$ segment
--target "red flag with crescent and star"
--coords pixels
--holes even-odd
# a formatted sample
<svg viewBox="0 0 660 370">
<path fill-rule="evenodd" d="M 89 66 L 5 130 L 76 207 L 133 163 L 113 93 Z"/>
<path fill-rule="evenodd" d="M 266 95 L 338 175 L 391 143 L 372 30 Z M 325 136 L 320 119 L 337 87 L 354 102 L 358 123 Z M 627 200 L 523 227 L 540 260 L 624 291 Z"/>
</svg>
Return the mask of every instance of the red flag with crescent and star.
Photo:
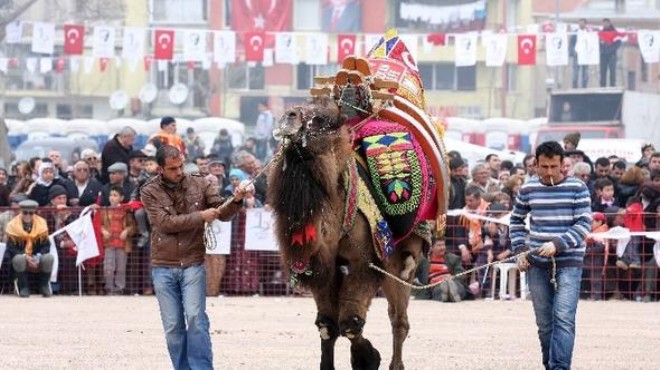
<svg viewBox="0 0 660 370">
<path fill-rule="evenodd" d="M 355 54 L 356 46 L 356 35 L 352 34 L 339 34 L 337 37 L 337 62 L 342 63 L 346 57 Z"/>
<path fill-rule="evenodd" d="M 244 40 L 245 50 L 245 60 L 248 61 L 258 62 L 262 62 L 264 58 L 264 52 L 265 32 L 246 32 Z"/>
<path fill-rule="evenodd" d="M 170 60 L 173 58 L 174 48 L 174 30 L 156 29 L 154 32 L 154 59 L 159 60 Z"/>
<path fill-rule="evenodd" d="M 231 28 L 239 33 L 244 32 L 254 32 L 258 31 L 265 32 L 274 32 L 287 31 L 291 29 L 291 19 L 293 11 L 292 6 L 292 0 L 232 0 L 231 5 Z"/>
<path fill-rule="evenodd" d="M 518 65 L 536 65 L 536 35 L 518 35 Z"/>
<path fill-rule="evenodd" d="M 84 48 L 84 37 L 85 29 L 83 25 L 64 25 L 64 53 L 68 55 L 82 55 Z"/>
</svg>

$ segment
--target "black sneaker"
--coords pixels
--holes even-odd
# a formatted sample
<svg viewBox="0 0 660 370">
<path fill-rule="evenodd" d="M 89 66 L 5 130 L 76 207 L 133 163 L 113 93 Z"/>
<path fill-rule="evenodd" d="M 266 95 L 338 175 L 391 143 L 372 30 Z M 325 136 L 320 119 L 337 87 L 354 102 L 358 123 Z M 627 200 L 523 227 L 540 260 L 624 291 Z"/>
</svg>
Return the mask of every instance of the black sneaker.
<svg viewBox="0 0 660 370">
<path fill-rule="evenodd" d="M 30 296 L 30 292 L 29 289 L 25 288 L 26 289 L 21 289 L 19 292 L 19 297 L 24 298 L 28 298 Z"/>
<path fill-rule="evenodd" d="M 52 296 L 52 290 L 49 282 L 48 284 L 45 284 L 40 287 L 40 291 L 43 297 L 47 298 Z"/>
</svg>

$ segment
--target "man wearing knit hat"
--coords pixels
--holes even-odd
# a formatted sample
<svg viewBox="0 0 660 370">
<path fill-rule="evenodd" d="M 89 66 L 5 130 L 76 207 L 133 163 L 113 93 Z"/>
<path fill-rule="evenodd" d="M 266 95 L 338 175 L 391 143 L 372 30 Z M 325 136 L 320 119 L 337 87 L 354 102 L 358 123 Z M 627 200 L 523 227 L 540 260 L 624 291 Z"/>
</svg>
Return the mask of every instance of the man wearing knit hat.
<svg viewBox="0 0 660 370">
<path fill-rule="evenodd" d="M 566 135 L 563 140 L 565 150 L 568 151 L 576 150 L 577 147 L 579 143 L 581 136 L 582 135 L 578 132 L 574 132 Z"/>
</svg>

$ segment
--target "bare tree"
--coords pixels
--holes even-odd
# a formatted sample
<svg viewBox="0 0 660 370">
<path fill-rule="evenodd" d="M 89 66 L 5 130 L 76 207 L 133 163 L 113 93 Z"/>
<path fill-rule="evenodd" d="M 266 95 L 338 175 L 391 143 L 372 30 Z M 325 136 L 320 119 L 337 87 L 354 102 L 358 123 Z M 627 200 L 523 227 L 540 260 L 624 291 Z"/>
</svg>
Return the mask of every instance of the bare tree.
<svg viewBox="0 0 660 370">
<path fill-rule="evenodd" d="M 7 2 L 6 7 L 0 14 L 0 41 L 4 40 L 6 33 L 6 26 L 17 19 L 34 4 L 40 0 L 27 0 L 18 5 L 13 6 Z"/>
</svg>

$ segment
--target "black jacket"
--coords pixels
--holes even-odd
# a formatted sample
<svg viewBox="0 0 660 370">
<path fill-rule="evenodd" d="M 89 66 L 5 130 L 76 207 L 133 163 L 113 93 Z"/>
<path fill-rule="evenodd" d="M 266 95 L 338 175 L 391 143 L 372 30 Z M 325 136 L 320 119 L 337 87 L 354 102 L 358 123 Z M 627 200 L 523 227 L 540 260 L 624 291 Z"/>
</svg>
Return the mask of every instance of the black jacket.
<svg viewBox="0 0 660 370">
<path fill-rule="evenodd" d="M 128 148 L 123 147 L 118 140 L 118 133 L 114 138 L 106 143 L 102 151 L 102 166 L 101 173 L 102 183 L 107 184 L 109 180 L 108 171 L 107 173 L 108 167 L 115 163 L 120 162 L 124 162 L 128 167 L 129 161 L 129 156 L 133 149 L 132 146 Z"/>
<path fill-rule="evenodd" d="M 83 192 L 83 194 L 79 194 L 78 189 L 75 183 L 75 180 L 66 182 L 66 188 L 69 199 L 69 201 L 72 199 L 79 199 L 77 206 L 84 207 L 94 204 L 96 204 L 98 198 L 102 190 L 103 185 L 98 180 L 94 178 L 90 178 L 89 182 Z"/>
</svg>

